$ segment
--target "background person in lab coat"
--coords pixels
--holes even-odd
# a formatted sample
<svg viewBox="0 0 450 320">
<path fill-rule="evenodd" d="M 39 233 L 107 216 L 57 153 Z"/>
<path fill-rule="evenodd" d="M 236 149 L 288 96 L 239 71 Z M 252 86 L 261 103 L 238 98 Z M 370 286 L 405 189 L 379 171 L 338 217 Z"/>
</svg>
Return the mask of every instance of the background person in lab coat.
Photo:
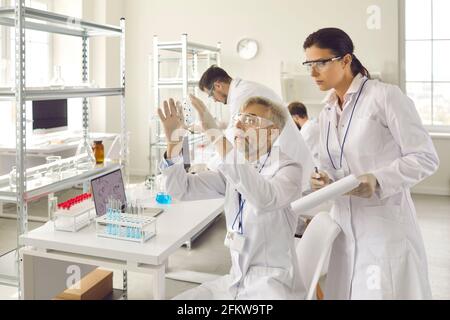
<svg viewBox="0 0 450 320">
<path fill-rule="evenodd" d="M 239 78 L 232 79 L 230 75 L 223 69 L 213 65 L 202 75 L 199 84 L 199 88 L 211 98 L 228 106 L 230 114 L 230 120 L 226 126 L 225 134 L 233 143 L 233 128 L 234 124 L 232 120 L 240 111 L 242 105 L 252 97 L 261 97 L 269 100 L 277 104 L 285 106 L 282 100 L 272 89 L 258 83 L 243 80 Z M 286 125 L 277 143 L 281 151 L 292 159 L 298 159 L 302 165 L 304 173 L 302 180 L 302 187 L 304 191 L 310 188 L 309 177 L 314 169 L 313 159 L 309 150 L 297 128 L 293 120 L 289 117 L 287 120 Z M 208 163 L 208 167 L 214 171 L 217 167 L 217 159 L 213 159 Z"/>
<path fill-rule="evenodd" d="M 304 43 L 307 60 L 304 64 L 319 87 L 323 91 L 331 90 L 319 120 L 321 133 L 320 146 L 320 175 L 314 175 L 311 182 L 314 189 L 319 189 L 350 174 L 358 175 L 361 183 L 357 189 L 335 201 L 331 214 L 343 231 L 333 245 L 325 291 L 325 299 L 431 299 L 431 295 L 424 244 L 417 222 L 416 213 L 409 188 L 436 172 L 439 162 L 432 140 L 422 124 L 413 102 L 395 86 L 371 80 L 369 73 L 355 56 L 353 42 L 344 31 L 329 27 L 311 34 Z"/>
<path fill-rule="evenodd" d="M 166 179 L 167 190 L 175 199 L 187 201 L 225 197 L 224 208 L 228 232 L 232 266 L 230 274 L 181 294 L 175 299 L 304 299 L 305 291 L 299 273 L 294 243 L 294 234 L 297 217 L 291 208 L 291 202 L 299 198 L 301 191 L 302 166 L 278 150 L 273 144 L 284 127 L 289 116 L 285 108 L 263 98 L 253 98 L 243 105 L 241 112 L 235 118 L 235 148 L 220 132 L 217 138 L 218 126 L 204 104 L 197 98 L 191 97 L 192 102 L 199 114 L 203 129 L 211 140 L 222 160 L 217 172 L 203 172 L 195 175 L 187 174 L 179 156 L 181 147 L 180 138 L 173 138 L 175 133 L 183 126 L 182 112 L 176 108 L 174 101 L 164 103 L 164 110 L 158 110 L 168 142 L 168 149 L 161 168 Z"/>
<path fill-rule="evenodd" d="M 308 112 L 306 106 L 300 102 L 291 102 L 288 107 L 290 113 L 299 130 L 300 130 L 306 144 L 311 152 L 315 165 L 317 166 L 319 162 L 319 145 L 320 131 L 317 119 L 309 119 Z"/>
</svg>

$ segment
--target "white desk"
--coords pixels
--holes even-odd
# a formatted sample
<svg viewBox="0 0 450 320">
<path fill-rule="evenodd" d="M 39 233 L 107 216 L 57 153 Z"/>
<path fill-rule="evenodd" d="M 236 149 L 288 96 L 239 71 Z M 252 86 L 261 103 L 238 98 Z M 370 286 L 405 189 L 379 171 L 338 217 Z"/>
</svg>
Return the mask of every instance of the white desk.
<svg viewBox="0 0 450 320">
<path fill-rule="evenodd" d="M 177 203 L 165 208 L 165 212 L 157 217 L 157 236 L 142 244 L 96 237 L 94 224 L 76 233 L 69 233 L 54 231 L 52 221 L 45 225 L 21 237 L 20 244 L 26 246 L 20 250 L 21 262 L 21 286 L 24 299 L 49 299 L 66 289 L 66 282 L 62 277 L 62 282 L 57 280 L 58 271 L 53 269 L 58 266 L 61 270 L 60 262 L 64 262 L 70 265 L 79 264 L 82 269 L 88 266 L 96 266 L 119 270 L 147 273 L 153 275 L 153 290 L 155 299 L 165 299 L 165 274 L 169 256 L 223 212 L 223 199 Z M 39 274 L 36 267 L 39 259 L 39 264 L 45 263 L 44 272 Z M 69 275 L 61 273 L 67 279 Z"/>
</svg>

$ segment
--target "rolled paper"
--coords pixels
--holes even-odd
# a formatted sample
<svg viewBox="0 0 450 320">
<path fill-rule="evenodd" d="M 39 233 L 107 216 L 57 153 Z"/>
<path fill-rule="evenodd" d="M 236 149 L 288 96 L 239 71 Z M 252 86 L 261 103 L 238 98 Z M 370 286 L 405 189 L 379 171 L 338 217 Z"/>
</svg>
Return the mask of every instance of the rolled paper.
<svg viewBox="0 0 450 320">
<path fill-rule="evenodd" d="M 361 182 L 353 175 L 350 175 L 321 189 L 306 196 L 292 203 L 292 209 L 296 212 L 305 212 L 314 208 L 328 201 L 331 201 L 345 194 L 350 192 L 359 186 Z"/>
</svg>

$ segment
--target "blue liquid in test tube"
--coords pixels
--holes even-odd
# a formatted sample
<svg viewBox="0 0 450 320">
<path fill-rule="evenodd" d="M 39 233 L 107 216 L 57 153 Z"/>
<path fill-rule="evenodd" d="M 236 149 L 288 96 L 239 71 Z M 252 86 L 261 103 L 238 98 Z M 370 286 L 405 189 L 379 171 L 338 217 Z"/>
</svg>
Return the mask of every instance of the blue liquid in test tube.
<svg viewBox="0 0 450 320">
<path fill-rule="evenodd" d="M 112 209 L 110 208 L 108 208 L 106 215 L 106 219 L 109 220 L 111 220 L 112 216 Z M 107 224 L 106 233 L 110 235 L 112 234 L 112 226 L 111 224 Z"/>
<path fill-rule="evenodd" d="M 140 230 L 139 228 L 136 228 L 136 239 L 141 239 L 141 235 Z"/>
</svg>

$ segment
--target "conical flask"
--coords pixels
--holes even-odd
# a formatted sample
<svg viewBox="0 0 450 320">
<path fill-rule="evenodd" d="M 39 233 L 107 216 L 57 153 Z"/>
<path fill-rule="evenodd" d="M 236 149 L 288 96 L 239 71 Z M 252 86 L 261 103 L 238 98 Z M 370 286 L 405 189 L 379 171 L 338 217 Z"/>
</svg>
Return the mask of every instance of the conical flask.
<svg viewBox="0 0 450 320">
<path fill-rule="evenodd" d="M 80 170 L 87 170 L 91 169 L 95 166 L 96 162 L 96 161 L 92 148 L 86 139 L 83 139 L 80 143 L 77 149 L 76 155 L 78 158 L 76 165 L 77 169 Z"/>
</svg>

